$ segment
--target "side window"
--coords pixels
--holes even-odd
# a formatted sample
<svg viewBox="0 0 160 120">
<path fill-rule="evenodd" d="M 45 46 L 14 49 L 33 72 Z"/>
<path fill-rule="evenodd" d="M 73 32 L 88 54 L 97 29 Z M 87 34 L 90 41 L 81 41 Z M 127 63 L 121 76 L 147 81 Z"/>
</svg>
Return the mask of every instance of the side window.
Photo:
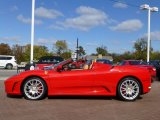
<svg viewBox="0 0 160 120">
<path fill-rule="evenodd" d="M 130 66 L 131 65 L 134 65 L 134 62 L 133 61 L 129 61 Z"/>
<path fill-rule="evenodd" d="M 6 60 L 11 60 L 13 58 L 11 57 L 6 57 Z"/>
<path fill-rule="evenodd" d="M 43 59 L 42 58 L 42 63 L 50 63 L 50 59 L 47 57 Z"/>
<path fill-rule="evenodd" d="M 42 59 L 41 58 L 38 62 L 38 63 L 42 63 Z"/>
<path fill-rule="evenodd" d="M 47 60 L 48 63 L 51 64 L 55 61 L 54 60 L 52 57 L 49 57 Z"/>
<path fill-rule="evenodd" d="M 47 63 L 48 62 L 46 58 L 41 58 L 39 61 L 40 64 Z"/>
<path fill-rule="evenodd" d="M 59 60 L 53 58 L 52 62 L 55 64 L 60 62 L 61 61 L 57 61 Z"/>
<path fill-rule="evenodd" d="M 52 60 L 54 64 L 58 63 L 64 60 L 62 59 L 64 58 L 58 57 L 54 57 L 53 60 Z"/>
<path fill-rule="evenodd" d="M 0 60 L 6 60 L 6 57 L 0 57 Z"/>
</svg>

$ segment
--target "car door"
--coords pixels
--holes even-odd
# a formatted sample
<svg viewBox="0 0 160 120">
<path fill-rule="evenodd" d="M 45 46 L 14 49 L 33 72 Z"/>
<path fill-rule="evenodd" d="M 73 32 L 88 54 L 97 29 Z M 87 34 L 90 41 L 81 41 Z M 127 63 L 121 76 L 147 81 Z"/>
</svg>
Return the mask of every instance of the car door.
<svg viewBox="0 0 160 120">
<path fill-rule="evenodd" d="M 51 75 L 50 76 L 50 82 L 52 86 L 52 89 L 54 94 L 59 94 L 57 95 L 61 94 L 66 95 L 64 94 L 75 95 L 73 94 L 78 95 L 85 95 L 92 94 L 94 85 L 95 78 L 97 78 L 97 74 L 96 76 L 95 71 L 91 70 L 75 70 L 71 71 L 67 71 L 57 72 Z"/>
<path fill-rule="evenodd" d="M 2 57 L 4 56 L 0 57 L 0 67 L 5 67 L 6 63 L 6 57 Z"/>
</svg>

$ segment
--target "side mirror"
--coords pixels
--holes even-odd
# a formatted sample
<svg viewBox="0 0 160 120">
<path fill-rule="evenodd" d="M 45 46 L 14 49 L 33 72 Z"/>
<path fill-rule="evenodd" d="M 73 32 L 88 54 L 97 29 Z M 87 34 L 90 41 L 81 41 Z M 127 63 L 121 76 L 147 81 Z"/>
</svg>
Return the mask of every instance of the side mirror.
<svg viewBox="0 0 160 120">
<path fill-rule="evenodd" d="M 57 72 L 61 72 L 62 70 L 62 66 L 58 66 L 57 68 Z"/>
</svg>

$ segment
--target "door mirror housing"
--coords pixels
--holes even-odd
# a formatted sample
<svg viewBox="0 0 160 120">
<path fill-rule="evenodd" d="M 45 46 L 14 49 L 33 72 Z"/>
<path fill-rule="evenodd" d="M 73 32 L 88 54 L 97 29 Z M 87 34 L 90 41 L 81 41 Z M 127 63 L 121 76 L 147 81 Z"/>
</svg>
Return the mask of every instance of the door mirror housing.
<svg viewBox="0 0 160 120">
<path fill-rule="evenodd" d="M 62 66 L 58 66 L 56 70 L 58 71 L 56 72 L 61 72 L 62 70 Z"/>
</svg>

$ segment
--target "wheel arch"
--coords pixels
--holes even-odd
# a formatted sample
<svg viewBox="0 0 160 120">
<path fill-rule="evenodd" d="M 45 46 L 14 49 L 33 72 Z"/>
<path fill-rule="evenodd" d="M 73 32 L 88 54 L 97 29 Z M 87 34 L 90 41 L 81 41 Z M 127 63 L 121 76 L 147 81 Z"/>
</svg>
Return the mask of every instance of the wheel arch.
<svg viewBox="0 0 160 120">
<path fill-rule="evenodd" d="M 7 65 L 11 65 L 13 68 L 13 64 L 11 63 L 6 63 L 5 68 L 7 68 Z"/>
<path fill-rule="evenodd" d="M 35 77 L 40 79 L 44 81 L 47 87 L 47 95 L 48 93 L 48 85 L 45 80 L 41 77 L 40 76 L 32 75 L 33 76 L 29 76 L 25 78 L 24 79 L 21 84 L 20 87 L 21 94 L 23 90 L 22 89 L 24 88 L 22 88 L 26 80 L 29 80 L 27 79 Z"/>
<path fill-rule="evenodd" d="M 136 77 L 136 76 L 128 75 L 130 76 L 125 76 L 120 79 L 116 87 L 116 96 L 118 92 L 118 87 L 120 82 L 124 79 L 130 77 L 135 79 L 139 82 L 141 89 L 140 93 L 141 92 L 140 94 L 144 93 L 143 92 L 143 85 L 139 78 Z"/>
</svg>

